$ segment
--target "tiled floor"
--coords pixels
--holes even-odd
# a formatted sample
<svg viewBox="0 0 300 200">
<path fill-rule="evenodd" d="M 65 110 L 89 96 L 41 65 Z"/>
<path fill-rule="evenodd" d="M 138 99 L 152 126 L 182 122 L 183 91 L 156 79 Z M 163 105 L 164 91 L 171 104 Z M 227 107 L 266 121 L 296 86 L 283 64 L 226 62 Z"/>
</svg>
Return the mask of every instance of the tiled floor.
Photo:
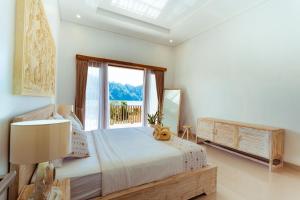
<svg viewBox="0 0 300 200">
<path fill-rule="evenodd" d="M 300 200 L 300 172 L 286 167 L 276 172 L 271 173 L 266 166 L 254 162 L 211 147 L 206 147 L 207 149 L 209 163 L 212 163 L 218 166 L 218 181 L 217 192 L 215 195 L 195 198 L 192 200 Z"/>
</svg>

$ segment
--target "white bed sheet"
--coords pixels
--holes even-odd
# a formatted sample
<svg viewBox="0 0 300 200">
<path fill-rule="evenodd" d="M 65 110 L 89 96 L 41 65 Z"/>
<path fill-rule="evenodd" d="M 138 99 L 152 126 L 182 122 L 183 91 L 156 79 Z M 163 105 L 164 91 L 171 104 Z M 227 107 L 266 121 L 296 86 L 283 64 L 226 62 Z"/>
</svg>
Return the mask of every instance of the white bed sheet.
<svg viewBox="0 0 300 200">
<path fill-rule="evenodd" d="M 207 165 L 205 148 L 204 150 L 201 146 L 176 138 L 186 145 L 178 145 L 178 141 L 174 141 L 175 145 L 170 142 L 164 142 L 155 140 L 153 136 L 153 128 L 128 128 L 124 129 L 117 129 L 99 130 L 93 132 L 94 140 L 97 153 L 100 163 L 102 175 L 102 195 L 104 196 L 108 194 L 135 186 L 163 179 L 192 169 L 188 168 L 186 164 L 189 155 L 195 152 L 197 156 L 202 156 L 197 161 L 198 167 Z"/>
</svg>

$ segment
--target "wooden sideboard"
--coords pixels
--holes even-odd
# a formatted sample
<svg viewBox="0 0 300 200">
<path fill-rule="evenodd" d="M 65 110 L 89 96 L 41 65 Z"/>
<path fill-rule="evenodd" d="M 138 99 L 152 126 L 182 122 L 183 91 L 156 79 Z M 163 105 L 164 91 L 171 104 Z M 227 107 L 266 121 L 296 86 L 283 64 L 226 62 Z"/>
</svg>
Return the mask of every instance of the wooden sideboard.
<svg viewBox="0 0 300 200">
<path fill-rule="evenodd" d="M 225 120 L 210 118 L 200 118 L 197 122 L 197 133 L 196 131 L 197 143 L 200 138 L 200 141 L 212 146 L 237 154 L 255 161 L 268 165 L 270 170 L 282 167 L 283 165 L 284 137 L 284 129 L 277 128 L 266 126 L 244 123 Z"/>
</svg>

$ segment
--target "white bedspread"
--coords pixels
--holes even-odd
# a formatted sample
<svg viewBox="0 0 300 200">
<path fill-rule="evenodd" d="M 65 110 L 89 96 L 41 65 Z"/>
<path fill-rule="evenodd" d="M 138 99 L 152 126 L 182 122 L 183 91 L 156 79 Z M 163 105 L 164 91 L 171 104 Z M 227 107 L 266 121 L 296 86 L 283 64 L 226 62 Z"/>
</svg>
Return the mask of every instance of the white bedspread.
<svg viewBox="0 0 300 200">
<path fill-rule="evenodd" d="M 150 128 L 129 128 L 125 129 L 114 129 L 93 131 L 93 133 L 96 149 L 100 164 L 102 175 L 102 196 L 103 196 L 116 191 L 162 179 L 183 172 L 207 165 L 205 150 L 200 146 L 190 142 L 181 140 L 175 136 L 170 141 L 164 142 L 155 140 L 152 135 L 154 129 Z"/>
</svg>

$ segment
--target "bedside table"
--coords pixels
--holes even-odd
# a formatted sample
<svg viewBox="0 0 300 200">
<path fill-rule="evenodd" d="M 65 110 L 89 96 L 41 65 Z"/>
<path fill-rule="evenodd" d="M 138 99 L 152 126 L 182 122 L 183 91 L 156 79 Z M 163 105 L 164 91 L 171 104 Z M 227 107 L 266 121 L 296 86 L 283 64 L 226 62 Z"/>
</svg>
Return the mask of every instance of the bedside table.
<svg viewBox="0 0 300 200">
<path fill-rule="evenodd" d="M 61 200 L 70 200 L 70 179 L 65 179 L 61 180 L 55 180 L 52 186 L 59 187 L 62 193 L 62 197 Z M 34 184 L 30 184 L 32 185 L 28 185 L 23 188 L 19 197 L 18 196 L 18 200 L 28 200 L 30 196 L 34 190 Z"/>
</svg>

